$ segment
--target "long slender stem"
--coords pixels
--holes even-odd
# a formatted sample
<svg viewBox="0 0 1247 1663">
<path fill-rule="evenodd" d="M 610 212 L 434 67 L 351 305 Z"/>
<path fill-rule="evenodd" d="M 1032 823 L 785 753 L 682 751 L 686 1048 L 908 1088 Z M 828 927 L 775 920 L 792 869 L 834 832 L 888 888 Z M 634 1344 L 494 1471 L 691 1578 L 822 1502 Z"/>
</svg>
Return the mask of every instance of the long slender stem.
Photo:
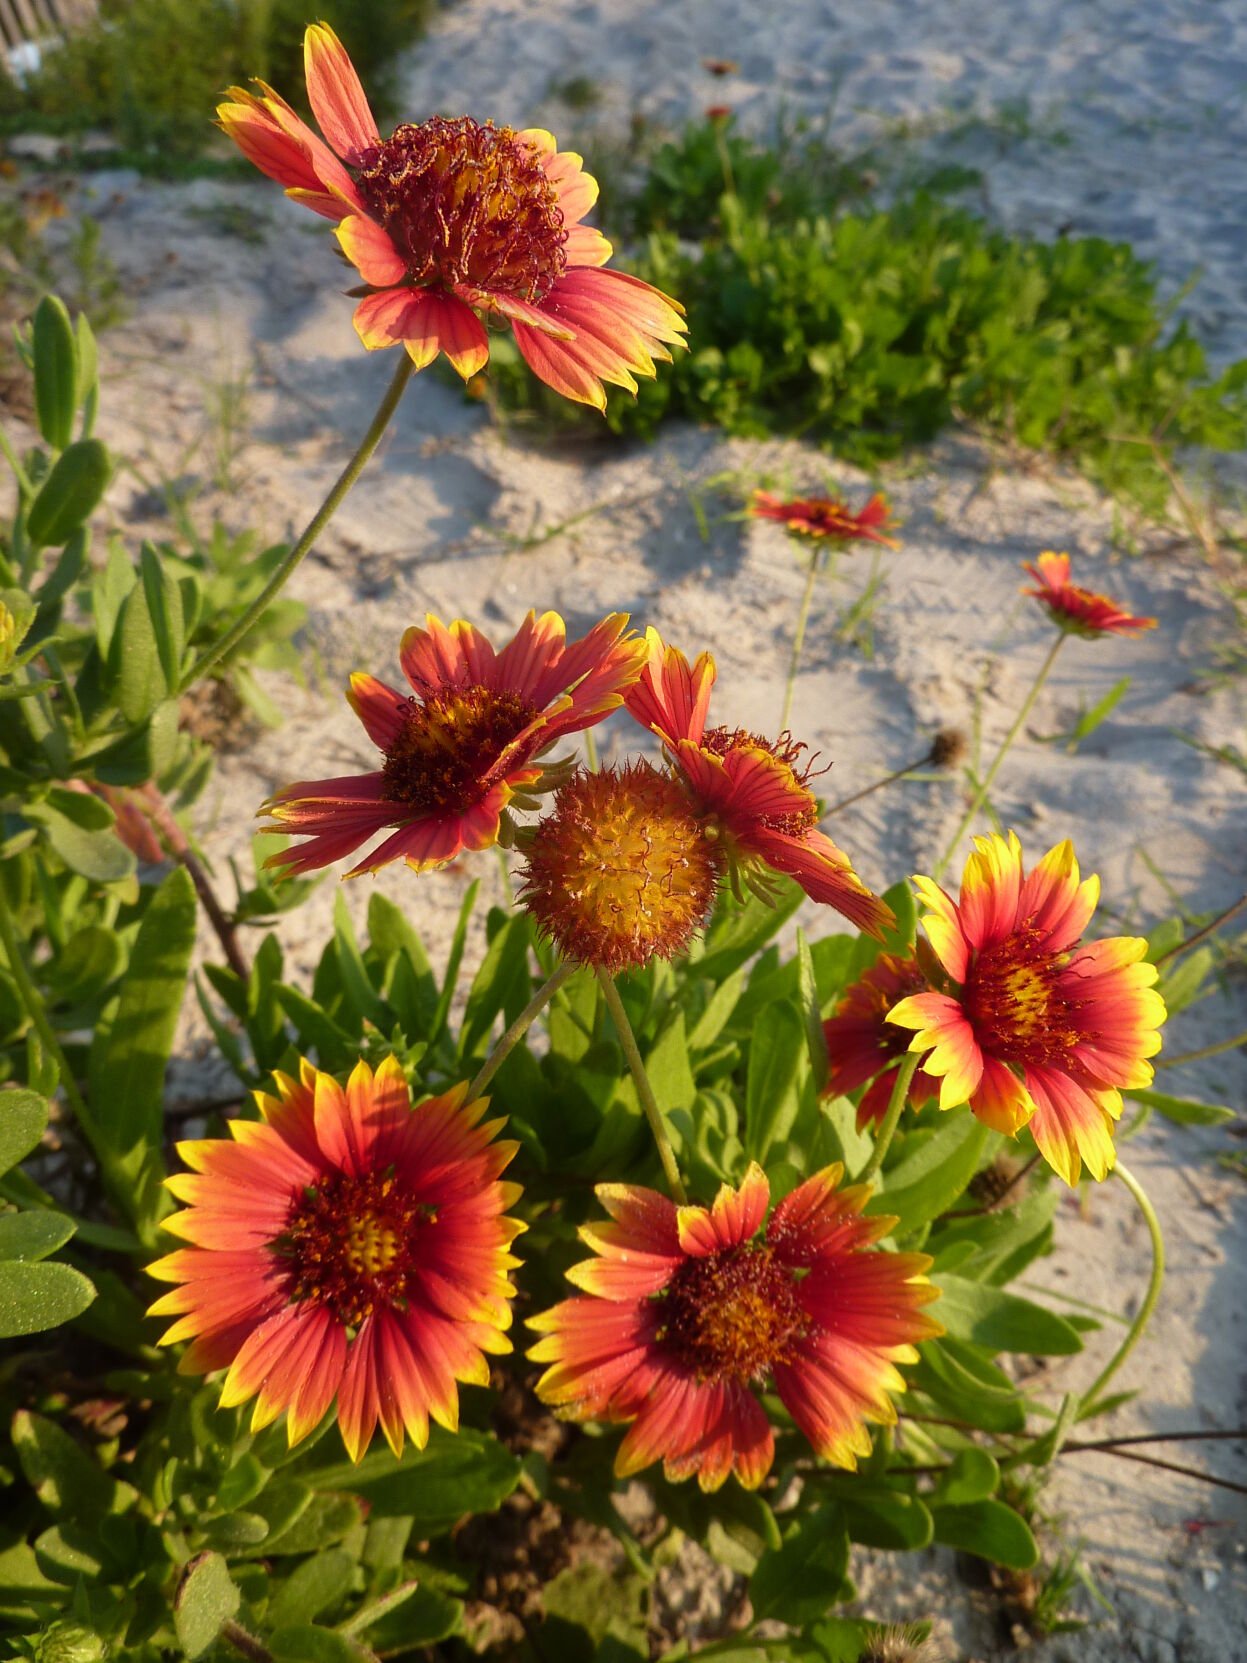
<svg viewBox="0 0 1247 1663">
<path fill-rule="evenodd" d="M 255 1636 L 232 1619 L 227 1619 L 221 1629 L 221 1637 L 233 1646 L 236 1651 L 251 1663 L 273 1663 L 273 1652 Z"/>
<path fill-rule="evenodd" d="M 153 823 L 166 848 L 187 871 L 206 915 L 217 936 L 230 968 L 246 984 L 250 977 L 250 967 L 240 948 L 235 927 L 218 899 L 205 869 L 194 852 L 168 804 L 154 783 L 149 783 L 143 794 Z"/>
<path fill-rule="evenodd" d="M 825 820 L 839 813 L 849 806 L 899 780 L 930 762 L 930 750 L 913 763 L 893 771 L 865 787 L 833 804 L 824 811 L 821 818 Z"/>
<path fill-rule="evenodd" d="M 1213 934 L 1247 907 L 1247 895 L 1244 895 L 1207 924 L 1166 951 L 1158 955 L 1153 962 L 1158 965 L 1171 958 L 1187 951 Z"/>
<path fill-rule="evenodd" d="M 655 1140 L 669 1190 L 676 1203 L 685 1204 L 687 1197 L 660 1108 L 655 1097 L 629 1021 L 613 978 L 604 969 L 597 967 L 596 974 L 637 1089 L 638 1094 Z"/>
<path fill-rule="evenodd" d="M 877 1135 L 874 1148 L 865 1168 L 855 1181 L 859 1183 L 869 1183 L 880 1170 L 896 1129 L 908 1096 L 909 1088 L 920 1061 L 919 1053 L 907 1053 L 898 1069 L 885 1117 Z"/>
<path fill-rule="evenodd" d="M 200 656 L 183 678 L 178 692 L 184 693 L 197 681 L 223 661 L 249 632 L 309 551 L 365 467 L 398 405 L 414 367 L 409 355 L 402 351 L 397 369 L 360 444 L 300 537 L 290 550 L 266 586 L 240 619 Z"/>
<path fill-rule="evenodd" d="M 1083 1397 L 1080 1419 L 1093 1412 L 1107 1385 L 1120 1369 L 1142 1337 L 1154 1310 L 1163 1284 L 1165 1264 L 1164 1243 L 1156 1213 L 1145 1191 L 1130 1171 L 1118 1161 L 1114 1175 L 1125 1184 L 1142 1214 L 1150 1236 L 1152 1251 L 1152 1271 L 1143 1301 L 1118 1349 Z"/>
<path fill-rule="evenodd" d="M 979 786 L 965 814 L 942 857 L 933 869 L 933 875 L 938 881 L 988 796 L 1001 764 L 1023 727 L 1039 694 L 1047 680 L 1065 637 L 1064 632 L 1058 632 L 1016 717 Z"/>
<path fill-rule="evenodd" d="M 796 680 L 800 664 L 821 551 L 816 546 L 811 553 L 806 580 L 794 633 L 779 727 L 780 733 L 787 729 L 790 718 Z"/>
<path fill-rule="evenodd" d="M 558 990 L 580 966 L 575 960 L 567 960 L 562 963 L 542 985 L 523 1010 L 509 1026 L 485 1061 L 468 1088 L 467 1101 L 472 1101 L 481 1095 L 485 1088 L 536 1018 Z"/>
<path fill-rule="evenodd" d="M 1165 1056 L 1158 1057 L 1155 1064 L 1156 1068 L 1167 1068 L 1212 1057 L 1240 1047 L 1247 1046 L 1247 1029 L 1229 1038 L 1192 1051 Z"/>
</svg>

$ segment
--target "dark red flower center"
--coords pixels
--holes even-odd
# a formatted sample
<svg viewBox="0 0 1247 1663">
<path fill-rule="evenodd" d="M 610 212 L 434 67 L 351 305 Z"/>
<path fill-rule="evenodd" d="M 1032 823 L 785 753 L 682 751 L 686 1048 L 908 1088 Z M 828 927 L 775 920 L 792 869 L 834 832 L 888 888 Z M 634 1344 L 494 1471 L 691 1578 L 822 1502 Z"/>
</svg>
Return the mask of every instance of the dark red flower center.
<svg viewBox="0 0 1247 1663">
<path fill-rule="evenodd" d="M 556 189 L 547 176 L 535 149 L 511 129 L 467 118 L 435 118 L 419 124 L 402 124 L 389 139 L 362 154 L 357 183 L 363 201 L 386 231 L 417 285 L 451 289 L 461 285 L 540 303 L 566 269 L 566 232 Z"/>
<path fill-rule="evenodd" d="M 801 1305 L 791 1271 L 777 1261 L 767 1245 L 747 1245 L 688 1260 L 679 1267 L 661 1297 L 661 1324 L 657 1337 L 661 1345 L 700 1380 L 761 1381 L 774 1365 L 787 1359 L 792 1344 L 810 1324 L 808 1314 Z"/>
<path fill-rule="evenodd" d="M 962 1001 L 979 1043 L 988 1054 L 1013 1063 L 1060 1063 L 1078 1041 L 1077 1004 L 1069 998 L 1062 984 L 1066 958 L 1042 948 L 1040 931 L 1024 927 L 976 955 L 967 974 Z"/>
<path fill-rule="evenodd" d="M 417 1275 L 416 1252 L 421 1230 L 436 1222 L 435 1210 L 418 1200 L 393 1173 L 374 1172 L 357 1177 L 335 1173 L 307 1187 L 294 1199 L 283 1231 L 274 1244 L 274 1251 L 289 1264 L 290 1299 L 322 1303 L 344 1326 L 357 1327 L 377 1306 L 403 1307 L 406 1302 L 409 1285 Z"/>
<path fill-rule="evenodd" d="M 808 786 L 809 779 L 814 776 L 813 759 L 801 766 L 802 754 L 810 748 L 802 742 L 796 742 L 787 730 L 774 741 L 770 741 L 748 730 L 718 727 L 706 731 L 701 742 L 704 749 L 723 759 L 734 753 L 747 752 L 760 753 L 772 758 L 779 764 L 780 777 L 793 793 L 792 808 L 786 812 L 758 816 L 759 823 L 770 829 L 796 836 L 813 828 L 819 817 L 816 799 Z"/>
<path fill-rule="evenodd" d="M 460 813 L 480 803 L 495 782 L 494 771 L 503 751 L 540 713 L 516 693 L 479 686 L 446 689 L 423 700 L 410 699 L 403 727 L 387 752 L 383 765 L 383 797 L 418 814 Z"/>
</svg>

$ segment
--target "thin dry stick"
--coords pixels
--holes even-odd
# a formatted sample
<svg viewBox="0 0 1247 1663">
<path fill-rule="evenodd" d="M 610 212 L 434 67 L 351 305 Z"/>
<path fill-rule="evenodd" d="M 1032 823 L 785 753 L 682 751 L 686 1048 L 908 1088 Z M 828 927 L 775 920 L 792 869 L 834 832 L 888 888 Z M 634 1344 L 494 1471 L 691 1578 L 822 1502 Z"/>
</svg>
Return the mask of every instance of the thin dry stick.
<svg viewBox="0 0 1247 1663">
<path fill-rule="evenodd" d="M 930 750 L 913 763 L 894 771 L 847 797 L 840 800 L 824 811 L 822 818 L 827 819 L 834 816 L 853 804 L 914 772 L 930 763 L 931 755 Z"/>
<path fill-rule="evenodd" d="M 142 792 L 149 816 L 166 848 L 187 871 L 203 909 L 217 936 L 230 968 L 246 984 L 250 978 L 250 967 L 239 945 L 234 924 L 221 905 L 205 869 L 195 854 L 167 802 L 154 783 L 149 783 Z"/>
<path fill-rule="evenodd" d="M 1247 908 L 1247 895 L 1244 895 L 1207 924 L 1171 948 L 1160 954 L 1153 962 L 1158 965 L 1170 958 L 1185 952 L 1218 931 L 1221 927 Z"/>
</svg>

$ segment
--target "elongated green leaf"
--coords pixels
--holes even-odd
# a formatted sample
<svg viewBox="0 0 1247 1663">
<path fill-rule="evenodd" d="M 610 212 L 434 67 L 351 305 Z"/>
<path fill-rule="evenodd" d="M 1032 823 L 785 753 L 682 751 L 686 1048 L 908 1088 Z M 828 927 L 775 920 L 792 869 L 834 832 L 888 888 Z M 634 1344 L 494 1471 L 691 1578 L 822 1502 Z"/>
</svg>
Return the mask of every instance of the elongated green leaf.
<svg viewBox="0 0 1247 1663">
<path fill-rule="evenodd" d="M 96 439 L 83 439 L 70 444 L 60 456 L 32 502 L 27 521 L 27 533 L 32 546 L 39 548 L 63 544 L 88 518 L 102 498 L 111 474 L 111 462 L 105 447 Z"/>
<path fill-rule="evenodd" d="M 388 1030 L 392 1017 L 373 984 L 359 948 L 343 892 L 339 889 L 334 901 L 334 943 L 339 971 L 348 1000 L 358 1016 L 371 1022 L 382 1031 Z"/>
<path fill-rule="evenodd" d="M 0 1091 L 0 1173 L 10 1170 L 15 1165 L 38 1144 L 48 1120 L 49 1106 L 45 1098 L 34 1092 L 22 1089 Z"/>
<path fill-rule="evenodd" d="M 815 1090 L 821 1093 L 828 1077 L 828 1054 L 821 1013 L 821 1005 L 814 961 L 811 949 L 804 932 L 798 928 L 796 940 L 798 973 L 798 1000 L 805 1026 L 806 1038 Z"/>
<path fill-rule="evenodd" d="M 86 830 L 77 820 L 63 813 L 49 802 L 29 804 L 25 810 L 26 817 L 41 826 L 50 846 L 69 869 L 97 883 L 111 883 L 130 876 L 135 871 L 135 857 L 112 829 Z"/>
<path fill-rule="evenodd" d="M 357 1561 L 354 1556 L 338 1548 L 331 1548 L 299 1563 L 275 1593 L 268 1608 L 267 1621 L 277 1627 L 316 1618 L 342 1601 L 350 1591 Z"/>
<path fill-rule="evenodd" d="M 1236 1118 L 1235 1110 L 1226 1106 L 1210 1104 L 1198 1100 L 1175 1097 L 1155 1090 L 1129 1090 L 1128 1097 L 1154 1110 L 1175 1123 L 1185 1125 L 1218 1125 Z"/>
<path fill-rule="evenodd" d="M 510 1007 L 522 1007 L 532 991 L 528 961 L 531 933 L 527 914 L 517 913 L 506 921 L 493 937 L 467 996 L 459 1049 L 461 1060 L 473 1058 L 484 1048 L 496 1017 Z"/>
<path fill-rule="evenodd" d="M 865 1210 L 872 1214 L 895 1214 L 901 1220 L 897 1233 L 911 1232 L 946 1210 L 963 1192 L 976 1171 L 993 1134 L 967 1112 L 954 1116 L 924 1141 L 911 1157 L 903 1158 L 885 1173 L 883 1188 L 872 1197 Z"/>
<path fill-rule="evenodd" d="M 66 308 L 57 296 L 47 295 L 40 302 L 33 316 L 32 333 L 36 411 L 40 431 L 45 441 L 56 450 L 64 450 L 72 440 L 73 421 L 77 400 L 77 357 L 74 331 Z"/>
<path fill-rule="evenodd" d="M 706 937 L 706 949 L 702 957 L 691 962 L 690 973 L 716 983 L 747 962 L 768 941 L 778 934 L 787 920 L 799 909 L 805 898 L 800 886 L 790 880 L 784 880 L 777 888 L 775 905 L 769 905 L 752 895 L 742 905 L 725 891 Z"/>
<path fill-rule="evenodd" d="M 775 1618 L 798 1629 L 820 1617 L 838 1600 L 848 1566 L 849 1538 L 839 1505 L 827 1504 L 802 1518 L 787 1536 L 779 1549 L 763 1554 L 748 1586 L 755 1617 L 759 1620 Z"/>
<path fill-rule="evenodd" d="M 61 1247 L 73 1236 L 75 1228 L 73 1219 L 52 1210 L 30 1210 L 22 1212 L 0 1215 L 0 1261 L 18 1261 L 33 1263 L 44 1259 Z"/>
<path fill-rule="evenodd" d="M 165 878 L 148 906 L 135 942 L 129 970 L 109 1019 L 98 1028 L 88 1056 L 89 1098 L 100 1133 L 115 1152 L 131 1157 L 136 1186 L 115 1197 L 132 1219 L 150 1217 L 159 1197 L 164 1080 L 177 1020 L 186 988 L 196 928 L 196 899 L 191 879 L 180 866 Z"/>
<path fill-rule="evenodd" d="M 0 1262 L 0 1337 L 7 1338 L 45 1331 L 59 1326 L 82 1314 L 94 1300 L 96 1291 L 91 1282 L 77 1270 L 57 1262 Z"/>
<path fill-rule="evenodd" d="M 267 1641 L 274 1663 L 376 1663 L 376 1655 L 361 1642 L 343 1634 L 310 1624 L 288 1625 L 273 1632 Z"/>
<path fill-rule="evenodd" d="M 185 637 L 181 591 L 176 578 L 163 561 L 153 545 L 145 542 L 140 556 L 140 576 L 158 655 L 166 685 L 162 696 L 176 694 L 180 683 Z"/>
<path fill-rule="evenodd" d="M 892 910 L 895 917 L 895 926 L 887 932 L 879 950 L 902 957 L 908 957 L 913 951 L 917 922 L 917 915 L 914 895 L 910 884 L 904 879 L 886 890 L 882 897 Z"/>
<path fill-rule="evenodd" d="M 851 1540 L 867 1546 L 896 1551 L 912 1551 L 926 1547 L 932 1539 L 933 1525 L 927 1506 L 915 1496 L 899 1491 L 868 1487 L 864 1483 L 851 1501 L 846 1496 L 841 1502 L 845 1523 Z"/>
<path fill-rule="evenodd" d="M 520 1461 L 495 1439 L 463 1427 L 456 1436 L 435 1429 L 425 1451 L 408 1450 L 398 1462 L 387 1450 L 367 1454 L 357 1467 L 346 1462 L 315 1472 L 317 1485 L 347 1485 L 370 1505 L 370 1517 L 412 1516 L 417 1534 L 430 1537 L 451 1526 L 468 1513 L 491 1512 L 512 1493 L 520 1479 Z"/>
<path fill-rule="evenodd" d="M 937 1506 L 932 1509 L 935 1541 L 1016 1570 L 1030 1570 L 1038 1561 L 1038 1548 L 1030 1529 L 1018 1513 L 997 1499 L 985 1499 L 965 1506 Z"/>
<path fill-rule="evenodd" d="M 127 1511 L 139 1498 L 131 1485 L 114 1480 L 74 1439 L 52 1420 L 22 1409 L 14 1415 L 11 1430 L 12 1442 L 25 1476 L 45 1507 L 56 1513 L 68 1513 L 75 1521 Z M 26 1269 L 49 1269 L 66 1267 L 40 1266 Z"/>
<path fill-rule="evenodd" d="M 777 1003 L 762 1010 L 755 1025 L 749 1056 L 746 1098 L 745 1151 L 748 1157 L 764 1165 L 771 1146 L 785 1138 L 795 1123 L 800 1103 L 800 1080 L 807 1056 L 805 1027 L 800 1013 L 789 1003 Z"/>
<path fill-rule="evenodd" d="M 218 1553 L 209 1551 L 199 1554 L 187 1564 L 174 1599 L 174 1623 L 178 1641 L 187 1659 L 197 1659 L 212 1648 L 226 1622 L 236 1614 L 241 1604 L 241 1591 L 231 1578 L 225 1559 Z"/>
<path fill-rule="evenodd" d="M 430 1043 L 440 1035 L 447 1021 L 457 985 L 466 943 L 467 930 L 480 890 L 480 879 L 473 879 L 465 892 L 456 923 L 447 960 L 447 968 L 429 1036 Z"/>
<path fill-rule="evenodd" d="M 675 1020 L 669 1023 L 646 1059 L 646 1067 L 659 1107 L 667 1113 L 690 1108 L 697 1091 L 689 1065 L 687 1042 L 683 1014 L 678 1012 Z"/>
<path fill-rule="evenodd" d="M 169 689 L 161 661 L 156 629 L 149 607 L 147 591 L 143 584 L 137 582 L 125 597 L 110 643 L 106 667 L 105 685 L 126 720 L 134 725 L 145 721 L 168 695 Z"/>
<path fill-rule="evenodd" d="M 1082 1350 L 1082 1342 L 1076 1330 L 1065 1320 L 1042 1306 L 996 1288 L 947 1274 L 932 1276 L 932 1281 L 941 1289 L 941 1297 L 930 1309 L 952 1338 L 967 1341 L 993 1352 L 1010 1351 L 1034 1354 L 1067 1355 Z"/>
<path fill-rule="evenodd" d="M 85 405 L 97 390 L 98 374 L 98 348 L 92 328 L 85 312 L 80 312 L 77 319 L 76 338 L 77 375 L 76 398 L 78 404 Z"/>
</svg>

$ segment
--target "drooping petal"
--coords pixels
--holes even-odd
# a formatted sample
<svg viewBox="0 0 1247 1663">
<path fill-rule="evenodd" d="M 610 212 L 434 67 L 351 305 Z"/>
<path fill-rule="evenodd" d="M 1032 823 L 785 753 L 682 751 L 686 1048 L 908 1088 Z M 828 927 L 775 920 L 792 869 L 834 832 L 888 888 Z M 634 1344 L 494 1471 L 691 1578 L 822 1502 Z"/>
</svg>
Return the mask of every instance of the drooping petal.
<svg viewBox="0 0 1247 1663">
<path fill-rule="evenodd" d="M 352 62 L 334 31 L 326 23 L 308 26 L 304 41 L 304 64 L 308 99 L 321 130 L 332 149 L 351 166 L 357 166 L 364 152 L 380 142 L 377 124 Z"/>
<path fill-rule="evenodd" d="M 366 283 L 378 289 L 388 289 L 403 282 L 407 275 L 407 266 L 383 228 L 373 220 L 361 215 L 351 215 L 341 220 L 336 229 L 336 235 L 344 252 Z"/>
</svg>

